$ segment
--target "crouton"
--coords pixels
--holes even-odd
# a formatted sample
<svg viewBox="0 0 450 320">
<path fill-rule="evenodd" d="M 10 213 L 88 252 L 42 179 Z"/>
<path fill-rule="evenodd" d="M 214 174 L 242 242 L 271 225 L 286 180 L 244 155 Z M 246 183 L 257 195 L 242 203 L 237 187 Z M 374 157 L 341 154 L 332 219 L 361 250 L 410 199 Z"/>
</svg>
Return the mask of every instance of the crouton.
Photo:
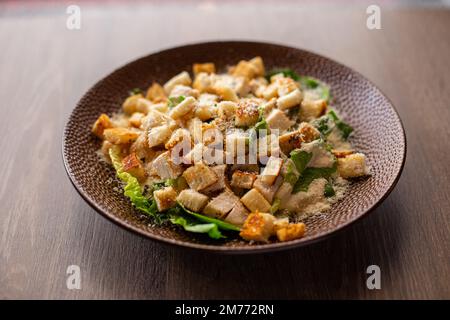
<svg viewBox="0 0 450 320">
<path fill-rule="evenodd" d="M 164 125 L 168 125 L 171 127 L 173 126 L 174 122 L 168 115 L 162 112 L 155 110 L 150 110 L 148 114 L 141 120 L 141 128 L 145 130 L 147 130 L 151 128 L 160 126 Z"/>
<path fill-rule="evenodd" d="M 237 170 L 233 173 L 232 177 L 231 186 L 239 188 L 247 189 L 251 189 L 253 186 L 254 181 L 255 181 L 257 176 L 256 173 L 240 171 L 241 170 Z"/>
<path fill-rule="evenodd" d="M 206 121 L 215 117 L 216 117 L 218 111 L 216 107 L 207 105 L 198 105 L 195 109 L 194 116 L 198 118 L 202 121 Z"/>
<path fill-rule="evenodd" d="M 182 205 L 186 208 L 194 212 L 200 212 L 204 208 L 207 203 L 209 199 L 208 196 L 202 194 L 194 190 L 190 189 L 186 189 L 186 190 L 181 191 L 176 200 Z"/>
<path fill-rule="evenodd" d="M 258 190 L 260 194 L 262 194 L 265 199 L 270 203 L 273 201 L 275 194 L 283 182 L 283 178 L 280 176 L 278 176 L 274 183 L 272 185 L 268 185 L 262 182 L 261 178 L 257 178 L 254 183 L 252 187 Z"/>
<path fill-rule="evenodd" d="M 104 130 L 104 135 L 105 139 L 114 144 L 126 144 L 131 143 L 136 140 L 139 136 L 140 133 L 127 128 L 110 128 Z"/>
<path fill-rule="evenodd" d="M 194 75 L 196 75 L 202 72 L 209 73 L 215 73 L 216 71 L 215 64 L 213 63 L 194 63 L 192 68 L 193 70 Z"/>
<path fill-rule="evenodd" d="M 201 72 L 196 75 L 193 85 L 193 88 L 198 90 L 200 93 L 205 92 L 214 92 L 213 85 L 214 83 L 212 75 L 210 75 L 204 72 Z"/>
<path fill-rule="evenodd" d="M 321 100 L 303 100 L 301 104 L 300 111 L 300 117 L 301 121 L 305 121 L 308 122 L 313 120 L 321 116 L 325 113 L 327 106 L 327 100 L 323 99 L 319 99 Z"/>
<path fill-rule="evenodd" d="M 308 123 L 304 122 L 302 122 L 299 127 L 299 132 L 301 133 L 303 142 L 310 142 L 319 138 L 320 137 L 320 133 L 315 127 Z"/>
<path fill-rule="evenodd" d="M 263 61 L 261 57 L 259 56 L 252 58 L 249 62 L 254 68 L 255 72 L 255 76 L 260 76 L 260 77 L 264 76 L 265 72 L 265 69 Z"/>
<path fill-rule="evenodd" d="M 249 80 L 253 78 L 257 75 L 260 75 L 257 67 L 257 63 L 250 63 L 249 61 L 241 60 L 232 70 L 232 75 L 236 77 L 237 77 L 241 76 L 246 78 Z"/>
<path fill-rule="evenodd" d="M 208 166 L 201 162 L 197 162 L 195 165 L 189 168 L 184 171 L 183 175 L 192 190 L 200 191 L 210 186 L 218 181 L 218 178 L 215 172 Z"/>
<path fill-rule="evenodd" d="M 199 96 L 199 91 L 188 86 L 182 85 L 175 85 L 173 89 L 171 91 L 169 95 L 170 98 L 188 97 L 190 96 L 196 98 Z"/>
<path fill-rule="evenodd" d="M 286 241 L 290 241 L 296 239 L 298 239 L 304 236 L 306 227 L 304 223 L 291 223 L 286 226 L 278 229 L 276 233 L 278 240 L 283 242 Z"/>
<path fill-rule="evenodd" d="M 262 93 L 262 97 L 267 100 L 271 100 L 273 98 L 277 98 L 278 94 L 278 89 L 276 84 L 274 83 L 272 83 L 265 87 L 265 88 Z"/>
<path fill-rule="evenodd" d="M 234 206 L 230 213 L 228 214 L 224 220 L 234 225 L 241 226 L 243 225 L 248 216 L 249 212 L 242 203 L 241 201 L 237 201 Z"/>
<path fill-rule="evenodd" d="M 273 232 L 275 217 L 267 213 L 262 213 L 256 212 L 248 215 L 247 219 L 244 223 L 243 228 L 240 233 L 240 236 L 246 240 L 251 241 L 251 240 L 261 242 L 268 242 L 269 239 Z"/>
<path fill-rule="evenodd" d="M 153 194 L 157 207 L 158 211 L 164 211 L 175 206 L 176 204 L 177 193 L 173 187 L 165 187 L 165 188 L 158 190 L 154 191 Z"/>
<path fill-rule="evenodd" d="M 164 89 L 167 95 L 168 94 L 169 94 L 176 85 L 183 85 L 190 86 L 192 82 L 192 81 L 188 72 L 184 71 L 177 75 L 172 78 L 164 84 Z"/>
<path fill-rule="evenodd" d="M 155 147 L 166 143 L 170 138 L 172 134 L 172 132 L 171 128 L 167 125 L 163 125 L 149 129 L 147 137 L 149 147 Z"/>
<path fill-rule="evenodd" d="M 178 119 L 186 115 L 194 110 L 195 106 L 195 102 L 196 100 L 192 97 L 187 97 L 177 105 L 171 109 L 169 113 L 170 117 L 174 119 Z"/>
<path fill-rule="evenodd" d="M 297 82 L 292 79 L 288 77 L 281 77 L 277 79 L 276 78 L 277 91 L 279 97 L 285 96 L 299 88 L 299 86 Z"/>
<path fill-rule="evenodd" d="M 351 154 L 343 158 L 337 158 L 337 169 L 340 176 L 344 178 L 351 178 L 363 176 L 368 174 L 368 169 L 366 163 L 366 158 L 364 154 L 360 153 L 354 153 L 356 154 Z"/>
<path fill-rule="evenodd" d="M 335 149 L 331 150 L 332 154 L 337 158 L 344 158 L 349 155 L 353 154 L 355 152 L 352 150 L 338 150 Z"/>
<path fill-rule="evenodd" d="M 166 151 L 158 156 L 156 159 L 154 159 L 151 165 L 152 167 L 151 173 L 158 176 L 162 179 L 174 179 L 181 175 L 183 168 L 179 165 L 175 164 L 172 160 L 169 151 Z"/>
<path fill-rule="evenodd" d="M 165 101 L 167 98 L 166 94 L 163 87 L 158 83 L 157 82 L 153 82 L 151 86 L 148 89 L 146 93 L 146 99 L 147 99 L 154 102 L 158 102 Z"/>
<path fill-rule="evenodd" d="M 104 139 L 104 130 L 107 129 L 112 128 L 113 126 L 109 117 L 105 114 L 101 114 L 97 120 L 95 122 L 92 128 L 92 132 L 97 136 L 100 138 Z"/>
<path fill-rule="evenodd" d="M 181 143 L 185 143 L 190 146 L 191 146 L 191 137 L 190 133 L 187 129 L 181 128 L 179 128 L 174 131 L 169 139 L 165 144 L 165 148 L 170 150 L 170 149 L 174 148 L 177 144 Z"/>
<path fill-rule="evenodd" d="M 225 86 L 214 85 L 213 88 L 214 92 L 218 95 L 220 96 L 221 100 L 228 101 L 238 102 L 240 100 L 239 99 L 236 93 L 232 88 Z"/>
<path fill-rule="evenodd" d="M 281 131 L 284 131 L 291 127 L 295 122 L 289 119 L 286 114 L 278 109 L 274 109 L 266 118 L 266 121 L 270 129 L 277 129 Z"/>
<path fill-rule="evenodd" d="M 123 111 L 127 114 L 131 114 L 137 111 L 137 104 L 139 99 L 143 98 L 143 95 L 141 94 L 130 95 L 123 103 L 122 106 Z"/>
<path fill-rule="evenodd" d="M 216 197 L 211 200 L 206 206 L 203 210 L 204 214 L 212 217 L 221 219 L 232 210 L 235 205 L 240 199 L 230 190 L 226 189 L 226 190 Z"/>
<path fill-rule="evenodd" d="M 311 125 L 303 121 L 300 125 L 298 130 L 284 134 L 279 137 L 279 143 L 280 149 L 284 152 L 282 153 L 288 154 L 294 149 L 300 148 L 303 142 L 310 142 L 320 137 L 320 132 L 315 128 Z"/>
<path fill-rule="evenodd" d="M 258 104 L 252 101 L 242 101 L 238 103 L 237 108 L 235 114 L 235 125 L 239 127 L 242 127 L 251 126 L 257 123 L 259 118 L 259 113 Z"/>
<path fill-rule="evenodd" d="M 250 90 L 256 97 L 263 98 L 263 93 L 265 89 L 266 89 L 268 84 L 267 80 L 263 77 L 259 77 L 251 80 L 249 83 Z"/>
<path fill-rule="evenodd" d="M 214 171 L 218 178 L 218 181 L 210 186 L 204 189 L 202 192 L 207 193 L 215 192 L 221 190 L 222 190 L 227 186 L 225 173 L 227 165 L 223 164 L 224 165 L 218 165 L 211 168 Z"/>
<path fill-rule="evenodd" d="M 141 122 L 144 116 L 145 116 L 144 113 L 138 112 L 134 112 L 136 113 L 133 113 L 129 120 L 130 124 L 134 127 L 139 128 L 141 126 Z"/>
<path fill-rule="evenodd" d="M 299 89 L 295 89 L 295 90 L 277 99 L 277 105 L 280 110 L 283 110 L 291 108 L 297 106 L 301 103 L 302 99 L 302 94 L 300 90 Z"/>
<path fill-rule="evenodd" d="M 237 108 L 237 104 L 231 101 L 223 101 L 219 103 L 218 102 L 217 108 L 218 106 L 218 116 L 225 119 L 229 119 L 233 117 L 235 113 Z"/>
<path fill-rule="evenodd" d="M 122 159 L 123 171 L 127 172 L 138 179 L 139 181 L 143 181 L 146 177 L 146 173 L 142 162 L 136 155 L 134 152 Z"/>
<path fill-rule="evenodd" d="M 280 173 L 283 163 L 283 159 L 275 157 L 271 156 L 273 157 L 270 157 L 266 165 L 266 166 L 260 176 L 261 182 L 269 186 L 273 185 L 273 184 Z"/>
<path fill-rule="evenodd" d="M 241 198 L 241 202 L 252 212 L 258 211 L 263 212 L 269 212 L 271 205 L 257 189 L 254 188 L 249 191 Z"/>
</svg>

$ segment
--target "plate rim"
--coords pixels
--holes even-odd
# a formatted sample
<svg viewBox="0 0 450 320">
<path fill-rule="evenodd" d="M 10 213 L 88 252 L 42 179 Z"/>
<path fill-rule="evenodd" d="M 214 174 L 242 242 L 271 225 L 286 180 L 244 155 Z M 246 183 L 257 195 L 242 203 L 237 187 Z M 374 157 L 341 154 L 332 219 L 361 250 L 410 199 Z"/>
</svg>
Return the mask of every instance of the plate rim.
<svg viewBox="0 0 450 320">
<path fill-rule="evenodd" d="M 66 120 L 63 130 L 61 150 L 64 166 L 67 176 L 78 193 L 90 206 L 102 216 L 129 231 L 142 237 L 156 241 L 162 244 L 199 251 L 210 252 L 225 254 L 252 254 L 279 251 L 302 247 L 318 242 L 331 237 L 339 233 L 351 225 L 365 217 L 379 206 L 391 193 L 399 181 L 406 163 L 407 151 L 407 139 L 405 129 L 401 118 L 397 109 L 388 96 L 376 85 L 370 80 L 354 69 L 326 56 L 313 51 L 274 42 L 270 42 L 239 40 L 221 40 L 217 41 L 195 42 L 164 48 L 136 58 L 116 68 L 98 80 L 84 93 L 70 113 Z M 72 119 L 75 110 L 81 106 L 86 99 L 105 79 L 139 61 L 146 59 L 150 56 L 164 53 L 170 51 L 201 45 L 241 45 L 244 44 L 265 45 L 276 46 L 285 49 L 294 50 L 320 57 L 349 70 L 351 72 L 364 80 L 379 92 L 389 103 L 401 128 L 401 138 L 404 145 L 401 164 L 395 178 L 387 190 L 367 209 L 336 227 L 332 229 L 322 232 L 307 240 L 301 239 L 285 242 L 279 242 L 242 247 L 222 246 L 218 246 L 210 244 L 192 243 L 174 239 L 170 239 L 162 236 L 148 233 L 105 211 L 92 199 L 77 181 L 68 163 L 65 152 L 67 146 L 66 141 L 68 133 L 68 126 Z"/>
</svg>

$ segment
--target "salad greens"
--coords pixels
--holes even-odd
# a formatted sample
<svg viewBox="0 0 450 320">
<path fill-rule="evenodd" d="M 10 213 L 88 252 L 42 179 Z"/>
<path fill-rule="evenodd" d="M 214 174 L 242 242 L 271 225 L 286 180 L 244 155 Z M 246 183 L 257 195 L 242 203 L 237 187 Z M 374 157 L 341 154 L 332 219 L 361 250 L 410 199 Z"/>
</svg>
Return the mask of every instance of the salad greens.
<svg viewBox="0 0 450 320">
<path fill-rule="evenodd" d="M 201 221 L 209 223 L 213 223 L 217 225 L 219 229 L 233 231 L 240 231 L 240 228 L 232 224 L 226 222 L 222 220 L 217 219 L 202 215 L 203 214 L 196 213 L 189 210 L 179 203 L 178 204 L 182 209 L 185 212 Z"/>
<path fill-rule="evenodd" d="M 323 136 L 329 135 L 335 126 L 340 131 L 342 136 L 344 140 L 347 140 L 349 136 L 353 131 L 354 129 L 339 118 L 334 110 L 330 110 L 327 114 L 315 120 L 313 124 L 319 131 Z"/>
<path fill-rule="evenodd" d="M 291 152 L 290 155 L 291 160 L 293 161 L 299 174 L 301 175 L 305 169 L 307 165 L 311 159 L 313 155 L 314 154 L 310 153 L 296 149 Z"/>
<path fill-rule="evenodd" d="M 184 100 L 185 100 L 185 96 L 181 96 L 183 95 L 175 97 L 170 97 L 168 100 L 168 106 L 169 108 L 173 108 L 174 107 L 180 103 Z"/>
<path fill-rule="evenodd" d="M 322 167 L 324 168 L 309 167 L 305 169 L 300 177 L 294 187 L 293 192 L 294 193 L 301 191 L 307 192 L 310 184 L 314 180 L 320 178 L 329 178 L 337 169 L 337 162 L 335 162 L 332 167 Z"/>
</svg>

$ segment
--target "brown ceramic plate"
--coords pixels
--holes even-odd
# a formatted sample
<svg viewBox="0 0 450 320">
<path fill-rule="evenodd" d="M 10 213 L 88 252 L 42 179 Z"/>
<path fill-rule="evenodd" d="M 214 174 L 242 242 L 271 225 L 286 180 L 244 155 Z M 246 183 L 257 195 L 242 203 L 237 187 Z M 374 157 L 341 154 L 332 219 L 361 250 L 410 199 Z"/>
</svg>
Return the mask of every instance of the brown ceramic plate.
<svg viewBox="0 0 450 320">
<path fill-rule="evenodd" d="M 307 51 L 273 44 L 249 42 L 209 42 L 179 47 L 152 54 L 132 62 L 115 71 L 100 81 L 84 95 L 72 113 L 65 128 L 63 140 L 63 156 L 66 169 L 73 184 L 84 199 L 97 211 L 114 222 L 145 237 L 180 246 L 227 253 L 248 253 L 272 251 L 302 246 L 327 237 L 365 215 L 383 201 L 398 181 L 404 164 L 406 153 L 406 140 L 401 121 L 391 102 L 370 82 L 358 73 L 332 60 Z M 109 114 L 119 110 L 131 87 L 147 88 L 154 80 L 162 83 L 183 70 L 191 70 L 192 63 L 211 61 L 221 68 L 258 55 L 262 56 L 267 70 L 277 67 L 288 67 L 302 74 L 313 76 L 329 84 L 335 103 L 335 107 L 355 130 L 351 140 L 356 149 L 366 154 L 372 172 L 371 176 L 354 182 L 343 200 L 333 206 L 327 214 L 312 216 L 306 221 L 307 233 L 304 238 L 290 242 L 261 244 L 250 244 L 235 238 L 228 238 L 223 241 L 210 240 L 202 235 L 189 233 L 172 226 L 153 226 L 148 218 L 133 208 L 129 200 L 116 188 L 118 184 L 113 169 L 105 163 L 101 162 L 96 154 L 101 142 L 90 133 L 91 125 L 101 113 Z"/>
</svg>

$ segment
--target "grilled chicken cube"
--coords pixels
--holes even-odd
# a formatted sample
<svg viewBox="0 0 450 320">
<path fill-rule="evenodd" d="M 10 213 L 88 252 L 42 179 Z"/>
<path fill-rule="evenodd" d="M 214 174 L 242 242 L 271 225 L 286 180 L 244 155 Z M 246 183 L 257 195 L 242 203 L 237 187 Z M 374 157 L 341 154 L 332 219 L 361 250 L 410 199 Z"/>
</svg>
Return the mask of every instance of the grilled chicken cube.
<svg viewBox="0 0 450 320">
<path fill-rule="evenodd" d="M 286 95 L 294 91 L 299 88 L 299 86 L 297 82 L 291 78 L 287 77 L 278 77 L 280 78 L 276 78 L 277 92 L 279 97 L 285 96 Z"/>
<path fill-rule="evenodd" d="M 200 191 L 212 185 L 218 181 L 218 178 L 215 172 L 208 166 L 201 162 L 197 162 L 194 166 L 190 167 L 184 171 L 183 176 L 186 180 L 191 189 L 198 191 Z"/>
<path fill-rule="evenodd" d="M 119 127 L 120 128 L 113 128 L 105 129 L 104 132 L 104 136 L 106 140 L 114 144 L 128 144 L 134 142 L 139 136 L 139 131 L 132 130 L 127 128 L 123 128 Z"/>
<path fill-rule="evenodd" d="M 104 139 L 104 130 L 107 129 L 112 128 L 113 126 L 109 117 L 105 114 L 101 114 L 94 124 L 92 128 L 92 132 L 97 136 L 100 138 Z"/>
<path fill-rule="evenodd" d="M 146 177 L 146 173 L 143 164 L 140 159 L 136 156 L 136 153 L 132 153 L 122 159 L 123 170 L 128 173 L 135 177 L 140 181 L 143 181 Z"/>
<path fill-rule="evenodd" d="M 264 212 L 269 212 L 271 207 L 270 203 L 265 199 L 265 197 L 256 189 L 254 188 L 249 191 L 240 199 L 243 204 L 252 212 L 257 212 L 255 211 Z"/>
<path fill-rule="evenodd" d="M 356 154 L 351 154 L 343 158 L 337 158 L 337 169 L 340 176 L 344 178 L 351 178 L 363 176 L 368 174 L 368 169 L 366 163 L 366 158 L 364 154 L 360 153 L 354 153 Z"/>
<path fill-rule="evenodd" d="M 239 188 L 247 189 L 251 189 L 253 186 L 254 181 L 256 180 L 257 174 L 252 172 L 248 172 L 237 170 L 233 173 L 232 177 L 231 186 Z"/>
<path fill-rule="evenodd" d="M 234 225 L 241 226 L 243 225 L 248 216 L 249 212 L 242 203 L 241 201 L 237 201 L 234 206 L 230 213 L 228 214 L 224 220 Z"/>
<path fill-rule="evenodd" d="M 266 165 L 266 166 L 260 176 L 261 182 L 269 186 L 273 184 L 278 176 L 279 176 L 283 163 L 283 159 L 275 157 L 271 156 L 273 157 L 270 157 Z"/>
<path fill-rule="evenodd" d="M 279 228 L 276 230 L 276 234 L 279 241 L 289 241 L 293 240 L 298 239 L 304 236 L 306 227 L 304 223 L 291 223 L 286 226 Z"/>
<path fill-rule="evenodd" d="M 163 125 L 161 126 L 160 126 L 149 129 L 147 137 L 149 147 L 155 147 L 166 143 L 170 138 L 172 134 L 172 129 L 167 125 Z"/>
<path fill-rule="evenodd" d="M 202 192 L 207 193 L 215 192 L 221 190 L 223 190 L 226 186 L 227 188 L 226 182 L 226 178 L 225 173 L 227 165 L 223 164 L 224 165 L 218 165 L 211 168 L 214 171 L 218 178 L 218 181 L 210 186 L 204 189 Z"/>
<path fill-rule="evenodd" d="M 172 128 L 174 121 L 166 114 L 157 110 L 153 109 L 149 111 L 149 113 L 141 120 L 142 126 L 141 124 L 142 129 L 147 130 L 151 128 L 158 127 L 158 126 L 167 125 L 171 127 Z"/>
<path fill-rule="evenodd" d="M 153 196 L 155 200 L 158 210 L 159 212 L 164 211 L 175 206 L 176 204 L 177 193 L 173 187 L 166 187 L 164 188 L 153 192 Z"/>
<path fill-rule="evenodd" d="M 179 119 L 185 116 L 193 111 L 195 107 L 195 102 L 196 102 L 195 98 L 191 97 L 187 97 L 177 105 L 170 110 L 169 114 L 171 118 L 175 119 Z"/>
<path fill-rule="evenodd" d="M 170 138 L 165 144 L 165 148 L 170 150 L 180 143 L 184 143 L 190 146 L 191 146 L 191 137 L 190 133 L 187 129 L 181 128 L 177 128 L 172 134 Z"/>
<path fill-rule="evenodd" d="M 244 223 L 243 228 L 240 233 L 240 236 L 246 240 L 250 241 L 267 242 L 273 233 L 275 217 L 270 214 L 266 213 L 255 212 L 249 215 Z"/>
<path fill-rule="evenodd" d="M 211 200 L 206 206 L 203 211 L 204 214 L 213 217 L 221 219 L 231 211 L 235 205 L 240 199 L 231 191 L 227 189 L 216 197 Z"/>
<path fill-rule="evenodd" d="M 167 97 L 163 87 L 158 83 L 157 82 L 153 82 L 151 86 L 148 89 L 146 93 L 146 99 L 150 100 L 151 101 L 158 102 L 165 101 Z"/>
<path fill-rule="evenodd" d="M 205 72 L 201 72 L 196 75 L 194 82 L 192 86 L 195 89 L 199 90 L 201 93 L 206 92 L 212 93 L 216 91 L 213 88 L 214 80 L 214 76 L 212 73 L 211 75 Z"/>
<path fill-rule="evenodd" d="M 299 127 L 299 132 L 301 133 L 303 142 L 310 142 L 319 138 L 320 137 L 320 133 L 315 127 L 310 124 L 306 122 L 302 122 Z"/>
<path fill-rule="evenodd" d="M 201 211 L 205 206 L 208 203 L 209 197 L 191 189 L 188 189 L 181 191 L 176 200 L 182 205 L 186 208 L 194 212 L 201 212 Z"/>
<path fill-rule="evenodd" d="M 166 151 L 158 156 L 152 163 L 152 168 L 151 173 L 158 176 L 162 179 L 174 179 L 181 175 L 183 168 L 179 165 L 175 164 L 172 160 L 169 151 Z"/>
<path fill-rule="evenodd" d="M 325 113 L 327 106 L 327 100 L 323 99 L 319 99 L 321 100 L 303 100 L 301 104 L 300 113 L 300 117 L 301 121 L 305 121 L 308 122 L 320 117 L 321 116 Z"/>
<path fill-rule="evenodd" d="M 303 121 L 300 125 L 298 130 L 284 134 L 279 137 L 279 145 L 284 154 L 288 154 L 294 149 L 300 148 L 303 142 L 310 142 L 320 137 L 320 132 L 315 128 L 311 125 Z"/>
<path fill-rule="evenodd" d="M 261 193 L 265 199 L 270 203 L 272 203 L 274 198 L 275 193 L 276 193 L 283 182 L 283 178 L 280 176 L 278 176 L 273 185 L 268 185 L 262 182 L 260 178 L 256 179 L 253 185 L 254 188 L 259 191 L 260 195 Z"/>
<path fill-rule="evenodd" d="M 180 99 L 178 98 L 182 97 L 191 97 L 198 98 L 199 94 L 200 94 L 199 91 L 188 86 L 182 85 L 176 85 L 172 90 L 169 95 L 170 98 Z"/>
<path fill-rule="evenodd" d="M 194 63 L 192 68 L 193 70 L 194 75 L 196 75 L 202 72 L 209 73 L 214 73 L 216 72 L 215 65 L 214 63 Z"/>
<path fill-rule="evenodd" d="M 167 95 L 168 94 L 169 94 L 176 85 L 181 85 L 190 86 L 192 82 L 192 81 L 188 72 L 184 71 L 177 75 L 172 78 L 164 84 L 164 89 Z"/>
<path fill-rule="evenodd" d="M 299 89 L 295 89 L 295 90 L 277 99 L 277 105 L 279 109 L 283 110 L 291 108 L 297 106 L 301 103 L 303 97 L 301 92 Z"/>
<path fill-rule="evenodd" d="M 283 112 L 278 109 L 275 109 L 271 111 L 271 113 L 266 117 L 266 121 L 270 129 L 277 129 L 281 131 L 284 131 L 290 128 L 295 122 L 289 119 L 284 112 Z"/>
<path fill-rule="evenodd" d="M 239 127 L 251 126 L 257 123 L 259 118 L 259 113 L 258 104 L 252 101 L 241 101 L 240 103 L 239 101 L 235 114 L 235 125 Z"/>
</svg>

